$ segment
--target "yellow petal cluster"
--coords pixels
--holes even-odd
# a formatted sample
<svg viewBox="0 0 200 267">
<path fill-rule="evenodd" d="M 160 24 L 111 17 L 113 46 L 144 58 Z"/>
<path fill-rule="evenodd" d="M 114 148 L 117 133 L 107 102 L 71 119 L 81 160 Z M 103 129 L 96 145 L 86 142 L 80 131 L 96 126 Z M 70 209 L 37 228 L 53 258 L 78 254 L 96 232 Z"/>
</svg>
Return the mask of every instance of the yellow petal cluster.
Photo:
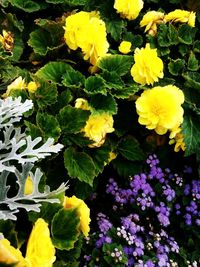
<svg viewBox="0 0 200 267">
<path fill-rule="evenodd" d="M 88 119 L 85 126 L 82 130 L 85 133 L 83 134 L 95 143 L 92 144 L 88 146 L 90 147 L 100 147 L 105 141 L 106 135 L 107 133 L 111 133 L 114 131 L 113 124 L 114 123 L 113 118 L 112 116 L 106 113 L 101 113 L 103 114 L 91 114 Z"/>
<path fill-rule="evenodd" d="M 0 33 L 0 42 L 5 50 L 9 52 L 13 52 L 12 51 L 14 47 L 14 38 L 13 34 L 9 31 L 3 30 L 2 32 L 2 36 Z"/>
<path fill-rule="evenodd" d="M 91 220 L 90 217 L 90 210 L 83 200 L 80 199 L 75 196 L 71 196 L 73 197 L 65 197 L 64 200 L 63 204 L 64 208 L 68 209 L 75 208 L 77 209 L 77 212 L 80 219 L 80 229 L 86 238 L 88 236 L 90 229 L 89 225 Z"/>
<path fill-rule="evenodd" d="M 94 12 L 86 12 L 82 11 L 71 15 L 66 18 L 65 32 L 64 36 L 66 43 L 70 49 L 75 50 L 80 47 L 84 55 L 84 59 L 89 60 L 91 64 L 95 65 L 98 59 L 106 54 L 108 50 L 109 44 L 106 37 L 107 35 L 106 31 L 106 27 L 104 21 L 100 19 L 98 13 Z"/>
<path fill-rule="evenodd" d="M 31 175 L 27 176 L 25 184 L 24 193 L 26 195 L 32 194 L 34 189 L 34 185 L 32 180 L 30 176 Z"/>
<path fill-rule="evenodd" d="M 0 263 L 12 264 L 17 263 L 16 267 L 52 267 L 55 260 L 56 259 L 55 254 L 55 249 L 51 241 L 48 225 L 42 218 L 39 218 L 34 225 L 28 241 L 25 259 L 19 249 L 14 248 L 7 239 L 0 240 Z"/>
<path fill-rule="evenodd" d="M 122 41 L 119 46 L 119 48 L 118 48 L 120 52 L 124 54 L 128 54 L 131 50 L 131 44 L 132 46 L 131 42 L 127 41 Z"/>
<path fill-rule="evenodd" d="M 141 95 L 136 101 L 136 109 L 139 116 L 138 120 L 141 125 L 146 125 L 146 128 L 151 130 L 154 129 L 156 133 L 161 135 L 165 134 L 168 130 L 173 131 L 179 127 L 183 121 L 183 115 L 184 111 L 181 105 L 184 101 L 184 95 L 182 91 L 177 87 L 172 85 L 168 85 L 163 87 L 159 86 L 151 89 L 145 90 Z"/>
<path fill-rule="evenodd" d="M 114 5 L 114 7 L 121 16 L 121 17 L 125 18 L 129 20 L 133 20 L 137 18 L 140 12 L 143 7 L 144 3 L 143 0 L 115 0 Z"/>
<path fill-rule="evenodd" d="M 173 22 L 188 23 L 189 26 L 194 27 L 195 27 L 196 12 L 195 14 L 195 12 L 191 12 L 179 9 L 177 9 L 167 14 L 165 17 L 166 22 L 170 22 L 169 21 Z"/>
<path fill-rule="evenodd" d="M 28 267 L 28 264 L 22 255 L 21 251 L 20 250 L 13 247 L 7 239 L 1 239 L 0 242 L 0 263 L 9 264 L 17 264 L 14 266 L 19 267 Z"/>
<path fill-rule="evenodd" d="M 150 11 L 145 14 L 140 22 L 140 26 L 143 27 L 145 27 L 145 32 L 148 32 L 150 35 L 155 36 L 157 32 L 157 25 L 163 23 L 164 21 L 164 13 L 156 11 Z"/>
<path fill-rule="evenodd" d="M 33 228 L 28 241 L 26 253 L 26 259 L 29 263 L 31 267 L 51 267 L 56 258 L 55 255 L 55 249 L 52 243 L 50 236 L 50 232 L 48 226 L 48 224 L 41 218 L 39 218 L 36 222 Z"/>
<path fill-rule="evenodd" d="M 174 138 L 169 141 L 169 144 L 175 144 L 174 149 L 175 152 L 179 152 L 180 150 L 185 151 L 186 149 L 186 145 L 184 141 L 184 135 L 180 132 L 176 134 Z"/>
<path fill-rule="evenodd" d="M 36 91 L 38 87 L 38 83 L 37 85 L 36 83 L 32 81 L 27 84 L 26 85 L 25 79 L 22 78 L 22 76 L 20 76 L 14 80 L 11 84 L 7 86 L 7 90 L 6 91 L 2 96 L 4 98 L 8 97 L 9 95 L 10 97 L 11 92 L 15 90 L 23 90 L 27 89 L 30 93 L 35 93 L 35 91 Z"/>
<path fill-rule="evenodd" d="M 112 133 L 114 130 L 113 126 L 114 122 L 113 117 L 107 113 L 95 114 L 92 113 L 89 117 L 84 128 L 81 130 L 87 138 L 88 137 L 91 141 L 95 142 L 89 145 L 88 146 L 92 148 L 99 147 L 105 142 L 106 134 L 108 133 Z M 75 106 L 76 108 L 80 108 L 84 110 L 90 110 L 90 105 L 89 107 L 88 101 L 82 98 L 78 98 L 75 102 Z"/>
<path fill-rule="evenodd" d="M 153 85 L 153 83 L 158 81 L 159 78 L 163 78 L 164 74 L 163 75 L 163 70 L 164 66 L 162 60 L 158 57 L 157 53 L 157 49 L 151 49 L 150 45 L 151 44 L 147 43 L 145 48 L 140 48 L 142 49 L 136 48 L 135 50 L 134 57 L 135 63 L 132 67 L 131 70 L 131 74 L 135 82 L 136 82 L 143 85 L 148 84 L 149 86 L 149 84 Z"/>
</svg>

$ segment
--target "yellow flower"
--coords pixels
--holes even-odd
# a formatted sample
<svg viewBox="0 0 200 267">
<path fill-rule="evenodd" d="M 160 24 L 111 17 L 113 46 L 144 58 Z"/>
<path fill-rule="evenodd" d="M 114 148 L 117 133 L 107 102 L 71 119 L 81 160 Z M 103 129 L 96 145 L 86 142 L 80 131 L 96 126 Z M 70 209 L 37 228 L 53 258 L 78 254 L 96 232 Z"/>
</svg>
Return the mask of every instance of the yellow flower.
<svg viewBox="0 0 200 267">
<path fill-rule="evenodd" d="M 80 47 L 84 55 L 84 59 L 87 60 L 89 59 L 91 64 L 96 65 L 98 58 L 105 55 L 107 53 L 109 45 L 107 41 L 106 35 L 107 35 L 106 31 L 106 27 L 104 21 L 99 18 L 99 14 L 96 12 L 86 12 L 82 11 L 71 15 L 66 18 L 65 32 L 64 37 L 66 42 L 70 49 L 75 50 Z"/>
<path fill-rule="evenodd" d="M 14 40 L 13 35 L 9 30 L 8 32 L 5 30 L 3 30 L 2 32 L 2 36 L 0 33 L 0 44 L 1 42 L 3 47 L 6 51 L 11 52 L 13 50 L 14 44 Z"/>
<path fill-rule="evenodd" d="M 158 81 L 158 78 L 163 78 L 164 74 L 163 73 L 163 68 L 164 68 L 162 60 L 158 57 L 157 53 L 157 49 L 151 49 L 150 44 L 148 43 L 145 48 L 136 48 L 134 56 L 135 63 L 132 67 L 131 70 L 131 74 L 135 82 L 136 82 L 143 85 L 148 84 L 149 86 L 149 84 L 153 85 L 153 83 Z"/>
<path fill-rule="evenodd" d="M 177 133 L 174 138 L 169 141 L 169 143 L 170 145 L 175 143 L 174 151 L 177 152 L 181 151 L 180 150 L 184 151 L 186 150 L 186 146 L 184 141 L 184 137 L 182 133 Z"/>
<path fill-rule="evenodd" d="M 65 197 L 64 200 L 63 204 L 64 208 L 68 209 L 75 208 L 77 209 L 77 212 L 80 219 L 80 229 L 86 238 L 88 236 L 90 229 L 89 225 L 91 220 L 90 217 L 90 210 L 83 200 L 80 199 L 75 196 L 71 196 L 73 197 Z"/>
<path fill-rule="evenodd" d="M 196 12 L 195 14 L 195 12 L 191 12 L 179 9 L 176 9 L 176 10 L 169 13 L 165 16 L 166 23 L 167 22 L 171 21 L 173 22 L 188 23 L 189 26 L 194 27 L 195 27 Z"/>
<path fill-rule="evenodd" d="M 76 108 L 80 108 L 84 110 L 89 110 L 90 109 L 89 106 L 88 101 L 82 98 L 77 98 L 75 102 L 75 106 Z"/>
<path fill-rule="evenodd" d="M 29 82 L 27 86 L 27 91 L 28 89 L 29 93 L 35 93 L 38 87 L 37 83 L 33 81 Z"/>
<path fill-rule="evenodd" d="M 163 87 L 158 86 L 151 89 L 145 90 L 141 95 L 136 101 L 136 109 L 139 116 L 139 123 L 146 126 L 147 129 L 155 129 L 156 133 L 161 135 L 165 134 L 168 130 L 173 131 L 178 128 L 183 121 L 183 115 L 184 111 L 181 105 L 184 101 L 184 95 L 182 91 L 177 87 L 172 85 L 168 85 Z"/>
<path fill-rule="evenodd" d="M 48 225 L 42 218 L 39 218 L 36 222 L 33 228 L 29 238 L 26 253 L 26 259 L 29 263 L 31 267 L 51 267 L 56 258 L 55 255 L 55 249 L 52 243 L 49 230 Z"/>
<path fill-rule="evenodd" d="M 124 54 L 128 54 L 131 50 L 131 44 L 132 46 L 131 42 L 127 41 L 123 41 L 120 43 L 119 50 L 120 52 Z"/>
<path fill-rule="evenodd" d="M 22 90 L 26 88 L 26 84 L 24 78 L 23 80 L 21 76 L 20 76 L 14 80 L 11 84 L 7 86 L 7 90 L 6 93 L 5 93 L 1 96 L 5 98 L 8 97 L 13 90 L 21 89 Z"/>
<path fill-rule="evenodd" d="M 151 35 L 155 36 L 157 32 L 157 24 L 160 24 L 164 22 L 164 13 L 155 11 L 150 11 L 145 14 L 140 22 L 140 26 L 143 27 L 145 27 L 146 25 L 145 32 L 147 32 Z"/>
<path fill-rule="evenodd" d="M 29 175 L 26 179 L 24 191 L 24 194 L 27 195 L 32 194 L 34 189 L 34 185 L 32 180 L 30 176 Z"/>
<path fill-rule="evenodd" d="M 18 249 L 17 249 L 10 245 L 10 242 L 6 239 L 1 239 L 0 242 L 0 263 L 11 264 L 17 264 L 14 266 L 19 267 L 28 267 L 28 264 L 22 255 L 21 251 Z"/>
<path fill-rule="evenodd" d="M 39 218 L 34 225 L 28 241 L 26 253 L 26 257 L 24 258 L 21 253 L 19 249 L 14 248 L 7 239 L 0 240 L 0 263 L 12 264 L 17 263 L 16 267 L 52 267 L 55 260 L 56 259 L 55 254 L 55 249 L 51 241 L 50 237 L 50 233 L 48 228 L 48 224 L 41 218 Z"/>
<path fill-rule="evenodd" d="M 95 143 L 92 144 L 88 146 L 90 147 L 99 147 L 105 142 L 106 134 L 114 131 L 113 124 L 114 123 L 113 118 L 112 116 L 105 113 L 101 114 L 91 114 L 89 117 L 88 122 L 87 120 L 85 127 L 81 130 L 85 133 L 83 134 Z"/>
<path fill-rule="evenodd" d="M 137 18 L 140 12 L 144 5 L 143 0 L 115 0 L 114 5 L 114 7 L 121 16 L 121 17 L 126 18 L 129 20 L 133 20 Z"/>
</svg>

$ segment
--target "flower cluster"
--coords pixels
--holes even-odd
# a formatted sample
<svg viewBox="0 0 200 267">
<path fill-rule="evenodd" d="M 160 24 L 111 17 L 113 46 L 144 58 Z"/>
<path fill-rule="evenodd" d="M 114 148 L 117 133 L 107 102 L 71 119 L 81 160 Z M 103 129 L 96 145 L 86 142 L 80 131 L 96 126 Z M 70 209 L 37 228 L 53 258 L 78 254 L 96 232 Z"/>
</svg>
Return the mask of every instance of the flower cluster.
<svg viewBox="0 0 200 267">
<path fill-rule="evenodd" d="M 137 18 L 139 14 L 142 9 L 144 4 L 143 0 L 115 0 L 114 7 L 121 16 L 121 17 L 125 18 L 129 20 L 133 20 Z"/>
<path fill-rule="evenodd" d="M 182 91 L 178 87 L 171 85 L 162 87 L 160 86 L 145 90 L 137 100 L 136 105 L 137 112 L 139 116 L 139 123 L 146 126 L 147 129 L 154 129 L 159 135 L 165 134 L 168 130 L 172 133 L 176 131 L 180 126 L 183 121 L 183 109 L 181 106 L 184 101 L 184 95 Z"/>
<path fill-rule="evenodd" d="M 37 89 L 39 85 L 36 82 L 32 81 L 31 81 L 27 84 L 26 85 L 25 79 L 24 79 L 20 76 L 14 80 L 11 84 L 7 86 L 7 90 L 6 91 L 2 96 L 4 98 L 9 97 L 12 92 L 12 91 L 17 90 L 23 90 L 27 89 L 29 93 L 35 93 L 35 92 Z"/>
<path fill-rule="evenodd" d="M 87 121 L 85 126 L 82 130 L 82 131 L 86 137 L 88 137 L 91 141 L 95 142 L 91 144 L 88 146 L 92 148 L 95 147 L 100 147 L 105 142 L 105 138 L 107 133 L 111 133 L 114 131 L 113 124 L 114 124 L 113 117 L 107 113 L 95 114 L 92 113 Z M 86 110 L 90 110 L 89 104 L 88 104 L 87 100 L 81 99 L 77 99 L 76 102 L 75 106 L 76 108 L 80 108 Z"/>
<path fill-rule="evenodd" d="M 145 27 L 145 32 L 149 32 L 147 33 L 151 35 L 154 36 L 157 34 L 157 25 L 158 25 L 162 23 L 173 22 L 178 23 L 176 22 L 183 23 L 188 23 L 189 26 L 194 27 L 195 25 L 196 13 L 178 9 L 175 10 L 165 15 L 163 12 L 155 11 L 149 11 L 145 14 L 140 22 L 140 26 L 143 27 Z"/>
<path fill-rule="evenodd" d="M 156 155 L 150 155 L 146 162 L 149 168 L 148 172 L 135 175 L 131 178 L 127 188 L 121 188 L 113 178 L 110 178 L 106 187 L 106 192 L 109 198 L 111 194 L 114 199 L 112 203 L 112 211 L 105 209 L 105 213 L 109 213 L 109 217 L 103 213 L 98 213 L 97 218 L 98 231 L 94 232 L 87 243 L 91 247 L 93 240 L 95 253 L 87 250 L 87 264 L 98 266 L 105 261 L 110 262 L 115 256 L 114 251 L 110 258 L 105 253 L 105 247 L 109 250 L 115 245 L 116 248 L 119 243 L 123 248 L 123 252 L 116 256 L 125 257 L 127 262 L 122 266 L 155 267 L 161 267 L 180 266 L 174 259 L 179 259 L 179 254 L 180 250 L 179 243 L 180 236 L 173 232 L 174 238 L 171 234 L 170 230 L 174 223 L 180 220 L 189 226 L 194 225 L 199 226 L 200 221 L 199 217 L 200 213 L 199 207 L 200 193 L 200 186 L 199 181 L 193 180 L 189 183 L 184 183 L 182 178 L 177 173 L 173 174 L 169 168 L 163 169 L 160 166 L 160 162 Z M 188 204 L 179 203 L 183 196 L 188 198 L 183 201 Z M 184 173 L 189 174 L 191 168 L 186 168 Z M 98 255 L 97 259 L 94 255 Z"/>
<path fill-rule="evenodd" d="M 84 59 L 89 60 L 92 65 L 96 65 L 98 59 L 106 54 L 108 50 L 109 45 L 107 41 L 106 35 L 106 29 L 104 21 L 100 19 L 98 12 L 86 12 L 82 11 L 71 15 L 66 18 L 65 33 L 64 37 L 66 42 L 70 49 L 75 50 L 80 47 L 84 55 Z"/>
<path fill-rule="evenodd" d="M 158 81 L 159 78 L 163 78 L 164 74 L 163 73 L 163 68 L 164 68 L 162 60 L 158 57 L 157 53 L 157 49 L 151 49 L 150 44 L 146 44 L 146 47 L 141 49 L 137 48 L 135 49 L 134 56 L 135 63 L 132 67 L 131 70 L 131 74 L 135 82 L 136 82 L 143 85 L 148 84 L 149 86 L 149 84 L 153 85 L 153 83 Z"/>
</svg>

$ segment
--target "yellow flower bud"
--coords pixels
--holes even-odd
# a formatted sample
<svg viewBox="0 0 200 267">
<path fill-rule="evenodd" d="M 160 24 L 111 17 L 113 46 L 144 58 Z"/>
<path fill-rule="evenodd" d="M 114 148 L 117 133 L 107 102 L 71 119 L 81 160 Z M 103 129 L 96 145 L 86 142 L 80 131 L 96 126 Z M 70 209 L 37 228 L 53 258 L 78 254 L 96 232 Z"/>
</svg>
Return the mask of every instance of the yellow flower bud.
<svg viewBox="0 0 200 267">
<path fill-rule="evenodd" d="M 35 83 L 37 82 L 32 81 L 30 82 L 29 82 L 27 86 L 27 91 L 28 89 L 29 93 L 35 93 L 38 87 L 39 86 Z"/>
<path fill-rule="evenodd" d="M 120 52 L 124 54 L 128 54 L 131 50 L 131 44 L 132 46 L 131 42 L 127 41 L 122 41 L 120 44 L 119 48 L 118 48 Z"/>
<path fill-rule="evenodd" d="M 17 89 L 21 90 L 20 89 L 22 90 L 26 88 L 26 84 L 24 78 L 23 80 L 21 76 L 20 76 L 14 80 L 11 84 L 7 86 L 7 90 L 6 93 L 5 93 L 1 96 L 5 98 L 11 95 L 9 94 L 14 90 L 19 90 Z"/>
<path fill-rule="evenodd" d="M 34 189 L 34 185 L 32 180 L 30 176 L 29 175 L 26 179 L 24 191 L 24 194 L 27 195 L 32 194 Z"/>
</svg>

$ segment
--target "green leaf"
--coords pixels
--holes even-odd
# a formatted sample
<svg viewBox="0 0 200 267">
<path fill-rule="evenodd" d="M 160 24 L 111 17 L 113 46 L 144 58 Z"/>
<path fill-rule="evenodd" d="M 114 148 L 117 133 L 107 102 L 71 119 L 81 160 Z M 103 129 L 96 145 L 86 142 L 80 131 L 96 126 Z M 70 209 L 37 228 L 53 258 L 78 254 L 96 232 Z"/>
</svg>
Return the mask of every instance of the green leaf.
<svg viewBox="0 0 200 267">
<path fill-rule="evenodd" d="M 61 85 L 62 77 L 66 72 L 73 70 L 73 69 L 69 64 L 62 62 L 50 62 L 36 72 L 36 76 L 40 78 L 49 81 L 53 81 L 51 82 L 57 83 Z"/>
<path fill-rule="evenodd" d="M 31 0 L 25 0 L 27 1 L 21 0 L 12 0 L 10 1 L 12 5 L 18 8 L 23 10 L 24 11 L 29 13 L 34 12 L 40 10 L 41 7 L 39 6 L 41 5 Z"/>
<path fill-rule="evenodd" d="M 175 27 L 170 23 L 169 22 L 168 31 L 168 37 L 170 44 L 171 45 L 175 45 L 179 43 L 178 37 L 178 33 Z"/>
<path fill-rule="evenodd" d="M 51 227 L 52 237 L 52 241 L 55 247 L 61 250 L 69 250 L 73 248 L 74 247 L 74 243 L 78 240 L 79 234 L 80 220 L 77 213 L 77 210 L 72 208 L 73 209 L 67 209 L 63 208 L 58 211 L 53 218 Z"/>
<path fill-rule="evenodd" d="M 36 121 L 37 125 L 43 132 L 43 136 L 44 136 L 46 140 L 50 137 L 54 138 L 55 142 L 57 141 L 60 136 L 61 132 L 61 130 L 59 124 L 57 120 L 54 115 L 49 115 L 48 113 L 44 112 L 43 113 L 39 112 L 38 112 L 36 116 Z"/>
<path fill-rule="evenodd" d="M 40 80 L 38 81 L 39 85 L 39 86 L 35 93 L 34 97 L 37 102 L 37 103 L 40 108 L 44 108 L 49 105 L 51 105 L 55 103 L 57 99 L 57 96 L 58 94 L 56 85 L 48 82 L 46 81 Z"/>
<path fill-rule="evenodd" d="M 126 26 L 126 24 L 124 20 L 108 20 L 106 23 L 106 28 L 108 33 L 110 33 L 112 37 L 115 41 L 119 41 L 121 38 L 122 33 Z"/>
<path fill-rule="evenodd" d="M 103 57 L 100 61 L 99 60 L 98 67 L 101 69 L 105 71 L 111 72 L 113 71 L 117 73 L 118 73 L 118 75 L 122 76 L 130 72 L 131 67 L 133 64 L 133 56 L 119 55 L 111 55 Z"/>
<path fill-rule="evenodd" d="M 26 133 L 27 135 L 31 135 L 31 137 L 35 139 L 36 138 L 39 136 L 42 136 L 43 133 L 42 133 L 41 129 L 34 124 L 28 121 L 24 121 L 25 126 L 27 127 L 26 129 Z"/>
<path fill-rule="evenodd" d="M 186 156 L 188 156 L 194 153 L 198 153 L 199 155 L 200 137 L 199 139 L 200 133 L 200 116 L 195 116 L 195 114 L 189 114 L 184 117 L 184 121 L 182 125 L 182 130 L 184 137 L 184 141 L 186 145 L 185 157 Z"/>
<path fill-rule="evenodd" d="M 55 48 L 52 44 L 52 41 L 50 33 L 43 29 L 38 29 L 30 33 L 30 38 L 28 41 L 28 45 L 32 47 L 35 53 L 39 54 L 40 55 L 44 56 L 46 55 L 48 51 L 52 50 Z"/>
<path fill-rule="evenodd" d="M 199 68 L 198 62 L 199 64 L 198 60 L 193 52 L 191 51 L 188 61 L 188 67 L 187 65 L 188 70 L 195 71 L 197 71 Z"/>
<path fill-rule="evenodd" d="M 98 94 L 91 97 L 90 106 L 93 110 L 93 112 L 100 113 L 105 113 L 105 112 L 110 114 L 111 115 L 116 114 L 117 112 L 117 104 L 114 98 L 110 95 L 105 96 L 100 94 Z"/>
<path fill-rule="evenodd" d="M 46 0 L 46 2 L 56 4 L 68 4 L 72 6 L 81 6 L 86 4 L 88 0 Z"/>
<path fill-rule="evenodd" d="M 125 157 L 127 159 L 133 161 L 140 161 L 145 159 L 145 155 L 143 151 L 140 146 L 139 142 L 133 137 L 132 136 L 128 136 L 128 137 L 124 139 L 119 143 L 118 148 L 119 153 Z"/>
<path fill-rule="evenodd" d="M 128 98 L 138 92 L 141 88 L 136 84 L 135 85 L 124 87 L 119 89 L 115 89 L 111 90 L 111 95 L 115 97 L 120 99 L 124 99 Z"/>
<path fill-rule="evenodd" d="M 196 30 L 197 29 L 194 29 L 188 25 L 186 24 L 184 24 L 180 26 L 178 32 L 178 37 L 180 42 L 188 45 L 192 44 L 194 36 L 195 36 Z"/>
<path fill-rule="evenodd" d="M 72 178 L 77 178 L 81 181 L 87 183 L 91 186 L 92 186 L 93 182 L 93 180 L 96 174 L 95 169 L 95 165 L 92 159 L 89 155 L 84 152 L 77 152 L 73 147 L 69 147 L 69 148 L 65 150 L 64 155 L 64 163 L 66 168 L 68 172 L 68 175 Z"/>
<path fill-rule="evenodd" d="M 169 71 L 172 75 L 177 76 L 181 73 L 184 67 L 185 63 L 186 62 L 182 59 L 178 59 L 174 60 L 171 60 L 168 65 L 168 67 Z"/>
<path fill-rule="evenodd" d="M 105 81 L 104 82 L 107 88 L 110 89 L 114 88 L 115 89 L 120 89 L 125 85 L 121 78 L 117 73 L 113 71 L 113 72 L 104 71 L 101 75 Z M 105 82 L 106 80 L 106 84 Z"/>
<path fill-rule="evenodd" d="M 193 45 L 193 51 L 196 53 L 200 53 L 200 41 L 198 40 L 196 40 Z"/>
<path fill-rule="evenodd" d="M 159 46 L 163 47 L 167 47 L 171 45 L 170 44 L 168 33 L 168 26 L 165 24 L 163 23 L 158 26 L 158 30 L 157 37 Z"/>
<path fill-rule="evenodd" d="M 188 72 L 184 74 L 183 75 L 183 76 L 186 80 L 186 85 L 190 87 L 195 89 L 200 90 L 200 74 L 197 72 Z"/>
<path fill-rule="evenodd" d="M 80 109 L 72 107 L 69 105 L 60 110 L 58 118 L 60 124 L 62 129 L 65 133 L 78 133 L 85 125 L 87 120 L 88 120 L 90 113 L 89 111 Z"/>
<path fill-rule="evenodd" d="M 105 85 L 105 83 L 104 79 L 99 76 L 100 75 L 96 75 L 94 76 L 90 76 L 85 82 L 85 87 L 84 91 L 89 94 L 92 95 L 99 94 L 97 93 L 104 95 L 108 94 L 107 93 Z"/>
<path fill-rule="evenodd" d="M 79 88 L 83 86 L 85 81 L 85 78 L 83 74 L 82 74 L 78 71 L 76 71 L 72 69 L 72 70 L 67 71 L 62 77 L 63 81 L 62 82 L 64 86 L 71 88 Z"/>
</svg>

